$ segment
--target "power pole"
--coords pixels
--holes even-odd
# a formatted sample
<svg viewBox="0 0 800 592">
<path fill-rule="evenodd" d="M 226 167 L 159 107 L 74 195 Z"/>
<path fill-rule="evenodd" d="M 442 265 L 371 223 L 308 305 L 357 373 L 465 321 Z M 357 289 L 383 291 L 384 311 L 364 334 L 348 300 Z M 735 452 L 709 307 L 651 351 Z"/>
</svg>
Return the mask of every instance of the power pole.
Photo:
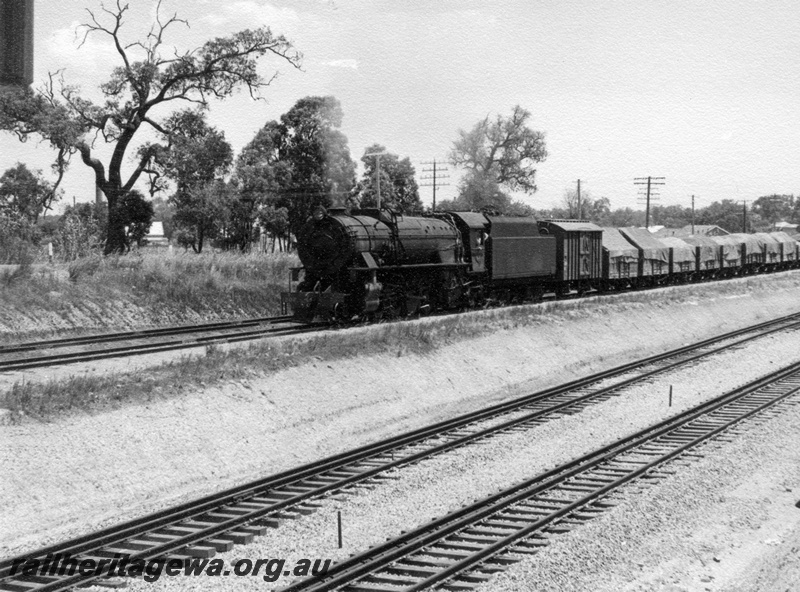
<svg viewBox="0 0 800 592">
<path fill-rule="evenodd" d="M 581 188 L 581 182 L 579 178 L 577 181 L 577 219 L 581 220 L 581 191 L 580 186 Z"/>
<path fill-rule="evenodd" d="M 650 204 L 651 198 L 655 199 L 659 196 L 652 191 L 652 186 L 665 185 L 665 177 L 657 177 L 647 176 L 649 177 L 635 178 L 634 181 L 634 185 L 646 185 L 646 224 L 645 228 L 649 229 L 650 213 Z"/>
<path fill-rule="evenodd" d="M 442 183 L 438 181 L 441 179 L 448 179 L 449 175 L 445 174 L 441 174 L 442 169 L 446 173 L 448 169 L 443 167 L 434 159 L 433 161 L 423 162 L 422 165 L 431 165 L 432 168 L 424 168 L 421 172 L 428 172 L 433 174 L 423 177 L 419 180 L 430 180 L 430 183 L 423 183 L 419 186 L 431 186 L 433 189 L 433 202 L 432 211 L 435 211 L 436 207 L 436 193 L 437 187 L 448 185 L 450 183 Z"/>
<path fill-rule="evenodd" d="M 695 195 L 691 195 L 692 203 L 692 230 L 691 232 L 693 236 L 695 232 Z"/>
<path fill-rule="evenodd" d="M 743 233 L 747 233 L 747 205 L 746 205 L 748 200 L 742 200 L 743 204 L 743 220 L 742 231 Z"/>
<path fill-rule="evenodd" d="M 376 207 L 379 212 L 381 207 L 380 182 L 380 157 L 386 154 L 386 151 L 372 153 L 366 154 L 365 153 L 364 157 L 376 157 L 376 169 L 375 173 L 376 183 L 376 196 L 377 203 Z"/>
</svg>

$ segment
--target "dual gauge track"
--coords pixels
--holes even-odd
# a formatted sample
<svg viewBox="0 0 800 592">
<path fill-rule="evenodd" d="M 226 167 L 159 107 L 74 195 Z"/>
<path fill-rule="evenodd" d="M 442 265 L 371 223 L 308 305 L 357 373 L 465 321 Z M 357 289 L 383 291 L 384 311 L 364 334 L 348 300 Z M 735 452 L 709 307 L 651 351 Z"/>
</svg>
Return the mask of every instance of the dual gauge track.
<svg viewBox="0 0 800 592">
<path fill-rule="evenodd" d="M 488 580 L 492 574 L 545 546 L 553 535 L 573 529 L 613 505 L 615 493 L 631 482 L 641 483 L 661 479 L 673 470 L 671 462 L 700 454 L 704 445 L 752 417 L 764 417 L 800 400 L 800 364 L 795 364 L 517 485 L 331 567 L 326 575 L 292 583 L 290 590 L 392 591 L 439 587 L 451 590 L 468 590 Z M 281 523 L 314 511 L 322 497 L 386 478 L 390 470 L 508 433 L 524 430 L 565 415 L 578 413 L 588 406 L 613 397 L 629 386 L 774 333 L 800 329 L 800 313 L 664 353 L 379 442 L 27 554 L 25 559 L 44 559 L 48 554 L 69 553 L 73 558 L 100 560 L 122 555 L 135 559 L 208 557 L 249 541 Z M 11 575 L 15 557 L 0 562 L 0 590 L 16 592 L 65 590 L 103 578 L 104 574 L 89 576 Z"/>
</svg>

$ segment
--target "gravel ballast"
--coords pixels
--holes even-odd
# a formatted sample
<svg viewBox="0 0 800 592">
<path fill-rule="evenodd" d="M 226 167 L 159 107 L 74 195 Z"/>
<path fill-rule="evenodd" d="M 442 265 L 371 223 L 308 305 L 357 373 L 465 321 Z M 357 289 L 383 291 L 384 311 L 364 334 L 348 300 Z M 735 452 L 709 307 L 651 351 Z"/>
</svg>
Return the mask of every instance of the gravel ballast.
<svg viewBox="0 0 800 592">
<path fill-rule="evenodd" d="M 763 374 L 765 366 L 775 368 L 769 363 L 788 348 L 794 351 L 793 361 L 800 361 L 800 332 L 788 335 L 774 336 L 691 367 L 669 373 L 644 386 L 631 387 L 618 397 L 593 406 L 579 414 L 558 419 L 531 430 L 486 441 L 431 459 L 395 472 L 396 479 L 323 504 L 319 511 L 301 519 L 287 522 L 250 545 L 240 547 L 219 556 L 232 565 L 237 559 L 286 558 L 289 565 L 301 558 L 330 558 L 337 561 L 472 502 L 583 454 L 739 386 Z M 571 580 L 571 574 L 596 573 L 606 562 L 605 553 L 592 554 L 592 546 L 584 559 L 575 559 L 571 553 L 557 554 L 561 570 L 549 587 L 544 583 L 548 576 L 539 576 L 530 586 L 518 579 L 528 572 L 515 571 L 505 590 L 578 590 L 597 589 L 585 583 L 571 588 L 562 582 Z M 247 590 L 265 585 L 261 578 L 237 577 L 233 578 L 170 578 L 156 584 L 156 589 L 191 590 L 201 582 L 204 587 Z M 670 539 L 667 531 L 675 513 L 663 499 L 653 506 L 637 505 L 633 515 L 643 522 L 643 533 L 649 528 Z M 342 512 L 344 549 L 336 548 L 337 510 Z M 628 523 L 623 515 L 623 532 L 615 542 L 622 547 L 626 546 L 624 531 L 637 528 L 637 522 Z M 751 460 L 748 466 L 756 466 L 760 448 L 750 453 L 735 453 Z M 699 491 L 693 486 L 679 496 L 694 497 Z M 668 391 L 671 384 L 674 388 L 673 407 L 668 407 Z M 720 450 L 713 452 L 725 463 L 728 454 Z M 781 432 L 771 446 L 779 446 L 784 436 Z M 698 506 L 710 497 L 704 493 L 697 502 Z M 282 577 L 277 584 L 285 585 L 290 579 Z M 578 571 L 574 565 L 581 560 L 584 567 Z M 736 465 L 739 455 L 726 465 Z M 716 471 L 704 476 L 713 479 Z M 659 517 L 663 509 L 668 517 Z M 609 584 L 608 590 L 620 590 Z M 684 483 L 682 475 L 677 482 Z"/>
</svg>

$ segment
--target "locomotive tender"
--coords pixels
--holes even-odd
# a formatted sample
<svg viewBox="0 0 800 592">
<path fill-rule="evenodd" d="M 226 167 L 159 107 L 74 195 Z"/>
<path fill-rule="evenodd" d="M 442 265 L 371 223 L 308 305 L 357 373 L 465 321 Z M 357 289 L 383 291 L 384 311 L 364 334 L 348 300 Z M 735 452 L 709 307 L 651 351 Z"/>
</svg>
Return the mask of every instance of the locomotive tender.
<svg viewBox="0 0 800 592">
<path fill-rule="evenodd" d="M 510 217 L 474 212 L 439 212 L 423 217 L 404 216 L 385 209 L 347 210 L 318 208 L 298 233 L 298 253 L 303 267 L 292 271 L 296 290 L 281 294 L 285 313 L 291 309 L 296 319 L 304 322 L 402 317 L 434 311 L 478 306 L 489 301 L 514 301 L 687 282 L 800 267 L 800 244 L 783 233 L 765 233 L 659 240 L 642 228 L 603 228 L 582 220 L 536 220 L 531 217 Z"/>
</svg>

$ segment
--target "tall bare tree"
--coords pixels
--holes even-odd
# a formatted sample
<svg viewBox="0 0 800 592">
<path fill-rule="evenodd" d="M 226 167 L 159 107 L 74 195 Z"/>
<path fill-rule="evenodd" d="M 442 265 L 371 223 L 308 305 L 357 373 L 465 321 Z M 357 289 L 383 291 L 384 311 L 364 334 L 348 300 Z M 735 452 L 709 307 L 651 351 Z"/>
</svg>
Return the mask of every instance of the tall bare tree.
<svg viewBox="0 0 800 592">
<path fill-rule="evenodd" d="M 122 30 L 129 3 L 117 0 L 111 9 L 102 4 L 99 11 L 87 10 L 90 19 L 83 26 L 83 42 L 91 35 L 99 35 L 109 41 L 115 49 L 120 63 L 100 87 L 106 101 L 99 105 L 82 96 L 78 88 L 65 84 L 58 74 L 51 74 L 49 84 L 37 92 L 25 91 L 0 97 L 0 129 L 13 132 L 22 140 L 37 135 L 50 142 L 57 151 L 56 169 L 62 175 L 72 155 L 78 153 L 83 163 L 93 169 L 96 183 L 105 195 L 110 208 L 105 253 L 122 251 L 125 247 L 125 232 L 118 206 L 122 196 L 131 191 L 153 157 L 153 150 L 138 151 L 132 173 L 123 176 L 122 166 L 134 138 L 142 127 L 146 125 L 162 133 L 167 132 L 154 115 L 155 108 L 178 100 L 207 106 L 209 98 L 228 98 L 238 87 L 245 87 L 254 98 L 275 78 L 264 79 L 256 70 L 257 60 L 268 53 L 298 68 L 302 57 L 283 36 L 276 36 L 266 27 L 240 32 L 208 41 L 199 48 L 183 51 L 165 44 L 165 35 L 170 28 L 188 23 L 175 14 L 167 18 L 162 15 L 160 0 L 157 6 L 155 22 L 143 38 L 131 41 L 123 39 Z M 106 166 L 93 152 L 94 143 L 99 140 L 112 144 L 113 152 Z"/>
</svg>

